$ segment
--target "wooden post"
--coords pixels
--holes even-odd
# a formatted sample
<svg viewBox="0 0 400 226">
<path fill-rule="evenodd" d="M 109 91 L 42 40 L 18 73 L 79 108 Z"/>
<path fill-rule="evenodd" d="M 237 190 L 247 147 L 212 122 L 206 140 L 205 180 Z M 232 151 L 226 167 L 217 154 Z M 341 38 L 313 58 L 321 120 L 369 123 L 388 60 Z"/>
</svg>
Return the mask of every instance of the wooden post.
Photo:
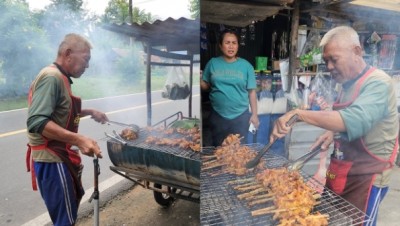
<svg viewBox="0 0 400 226">
<path fill-rule="evenodd" d="M 289 93 L 290 91 L 292 86 L 293 78 L 294 74 L 295 76 L 296 68 L 297 49 L 298 47 L 298 32 L 299 24 L 300 4 L 300 0 L 295 0 L 294 5 L 294 9 L 292 14 L 291 27 L 290 49 L 289 62 L 288 84 Z"/>
</svg>

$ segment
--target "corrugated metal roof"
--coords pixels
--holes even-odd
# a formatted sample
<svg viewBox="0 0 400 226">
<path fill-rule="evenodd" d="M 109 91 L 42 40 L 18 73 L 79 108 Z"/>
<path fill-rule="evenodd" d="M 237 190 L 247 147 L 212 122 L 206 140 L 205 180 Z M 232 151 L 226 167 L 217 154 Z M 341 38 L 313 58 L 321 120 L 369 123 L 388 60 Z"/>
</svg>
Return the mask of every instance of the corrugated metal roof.
<svg viewBox="0 0 400 226">
<path fill-rule="evenodd" d="M 155 22 L 151 23 L 146 22 L 140 25 L 136 23 L 132 24 L 122 23 L 124 24 L 106 24 L 102 26 L 105 29 L 118 33 L 133 37 L 139 41 L 143 41 L 149 44 L 153 47 L 158 46 L 165 46 L 168 51 L 182 51 L 186 50 L 193 54 L 198 54 L 200 51 L 200 32 L 199 34 L 200 24 L 199 19 L 194 20 L 181 17 L 178 19 L 168 18 L 165 20 L 156 20 Z"/>
<path fill-rule="evenodd" d="M 226 25 L 240 27 L 244 27 L 250 24 L 254 21 L 262 21 L 271 16 L 278 14 L 279 11 L 285 9 L 289 9 L 291 4 L 295 0 L 249 0 L 245 1 L 241 0 L 201 0 L 201 11 L 200 9 L 201 17 L 201 21 L 206 22 Z"/>
</svg>

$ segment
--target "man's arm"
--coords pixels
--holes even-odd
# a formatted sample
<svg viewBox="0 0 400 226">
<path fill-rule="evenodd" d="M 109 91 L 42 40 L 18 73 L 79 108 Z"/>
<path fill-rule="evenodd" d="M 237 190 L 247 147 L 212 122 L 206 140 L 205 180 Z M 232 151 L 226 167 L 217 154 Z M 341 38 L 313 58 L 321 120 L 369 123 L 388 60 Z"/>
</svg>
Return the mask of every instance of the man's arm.
<svg viewBox="0 0 400 226">
<path fill-rule="evenodd" d="M 95 121 L 103 124 L 107 122 L 109 120 L 105 113 L 98 111 L 94 109 L 82 109 L 80 115 L 82 117 L 84 117 L 90 115 Z"/>
<path fill-rule="evenodd" d="M 56 140 L 77 146 L 83 154 L 90 156 L 94 154 L 100 158 L 102 158 L 100 148 L 95 140 L 92 139 L 84 136 L 80 134 L 69 131 L 61 127 L 54 122 L 50 120 L 46 124 L 41 134 L 47 138 L 52 140 Z"/>
<path fill-rule="evenodd" d="M 290 131 L 291 127 L 285 125 L 293 115 L 298 114 L 299 120 L 318 127 L 335 132 L 346 132 L 346 127 L 342 118 L 338 111 L 315 111 L 295 109 L 285 114 L 276 120 L 270 137 L 270 141 L 276 138 L 281 138 L 285 136 Z"/>
</svg>

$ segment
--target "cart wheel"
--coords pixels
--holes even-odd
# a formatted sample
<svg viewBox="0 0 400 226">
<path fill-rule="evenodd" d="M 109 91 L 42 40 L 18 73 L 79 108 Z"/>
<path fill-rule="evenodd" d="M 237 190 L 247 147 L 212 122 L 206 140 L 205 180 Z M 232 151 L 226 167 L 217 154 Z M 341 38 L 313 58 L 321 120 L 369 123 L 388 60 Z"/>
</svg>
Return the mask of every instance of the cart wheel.
<svg viewBox="0 0 400 226">
<path fill-rule="evenodd" d="M 168 208 L 173 202 L 174 200 L 175 199 L 167 194 L 155 191 L 153 191 L 155 201 L 160 205 L 166 208 Z M 155 182 L 154 187 L 157 188 L 161 189 L 162 187 L 162 185 L 160 184 L 156 184 Z M 177 190 L 174 188 L 170 188 L 170 187 L 167 189 L 171 189 L 171 192 L 175 192 Z"/>
</svg>

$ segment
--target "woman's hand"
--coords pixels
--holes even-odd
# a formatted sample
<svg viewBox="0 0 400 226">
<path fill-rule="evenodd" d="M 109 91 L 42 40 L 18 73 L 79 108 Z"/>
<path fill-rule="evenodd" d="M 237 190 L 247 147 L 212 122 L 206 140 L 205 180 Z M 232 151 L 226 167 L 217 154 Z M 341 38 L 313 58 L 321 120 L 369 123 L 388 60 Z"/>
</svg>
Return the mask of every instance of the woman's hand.
<svg viewBox="0 0 400 226">
<path fill-rule="evenodd" d="M 259 122 L 258 115 L 256 114 L 252 114 L 250 118 L 250 123 L 251 123 L 256 127 L 254 128 L 258 129 L 260 123 Z"/>
</svg>

